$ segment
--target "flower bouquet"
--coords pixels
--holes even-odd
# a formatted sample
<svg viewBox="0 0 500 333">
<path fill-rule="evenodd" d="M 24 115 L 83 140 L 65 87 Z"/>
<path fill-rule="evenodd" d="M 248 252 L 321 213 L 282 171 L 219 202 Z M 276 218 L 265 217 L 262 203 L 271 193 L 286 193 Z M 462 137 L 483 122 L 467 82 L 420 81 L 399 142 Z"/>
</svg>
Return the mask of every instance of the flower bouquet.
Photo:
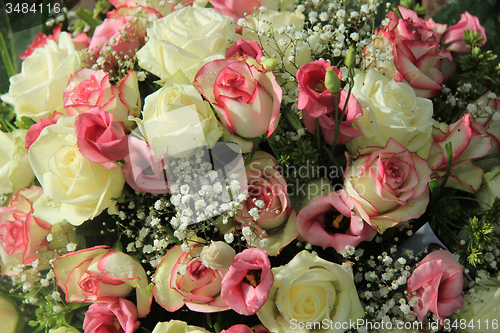
<svg viewBox="0 0 500 333">
<path fill-rule="evenodd" d="M 500 67 L 493 52 L 496 25 L 488 20 L 488 33 L 478 17 L 456 5 L 448 4 L 433 18 L 426 18 L 426 8 L 407 0 L 397 4 L 349 0 L 190 0 L 99 0 L 89 8 L 68 8 L 47 0 L 41 4 L 5 3 L 7 14 L 53 8 L 42 16 L 42 30 L 20 55 L 21 68 L 1 37 L 0 48 L 9 80 L 0 108 L 0 268 L 0 332 L 168 333 L 177 332 L 276 333 L 307 332 L 497 332 L 500 324 L 500 200 L 500 97 Z"/>
</svg>

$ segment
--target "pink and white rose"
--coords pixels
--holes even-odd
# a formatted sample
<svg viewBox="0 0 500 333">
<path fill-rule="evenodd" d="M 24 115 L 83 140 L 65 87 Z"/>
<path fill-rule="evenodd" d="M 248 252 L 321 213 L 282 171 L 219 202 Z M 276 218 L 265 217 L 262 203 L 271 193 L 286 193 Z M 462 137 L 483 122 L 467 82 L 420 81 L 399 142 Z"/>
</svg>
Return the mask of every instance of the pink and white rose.
<svg viewBox="0 0 500 333">
<path fill-rule="evenodd" d="M 489 153 L 492 147 L 492 138 L 486 131 L 483 125 L 476 121 L 472 114 L 467 113 L 458 121 L 453 124 L 439 123 L 434 127 L 432 137 L 433 141 L 430 153 L 427 159 L 427 163 L 433 171 L 432 178 L 442 181 L 445 176 L 448 163 L 448 159 L 445 146 L 450 141 L 452 145 L 452 161 L 451 172 L 445 186 L 454 188 L 473 193 L 477 192 L 481 184 L 484 172 L 481 168 L 474 164 L 473 159 L 481 157 Z"/>
<path fill-rule="evenodd" d="M 51 225 L 44 221 L 33 216 L 33 203 L 43 192 L 43 188 L 36 186 L 23 189 L 13 194 L 5 207 L 0 207 L 0 246 L 5 253 L 10 257 L 9 262 L 15 261 L 22 265 L 25 265 L 39 258 L 39 253 L 47 249 L 47 244 L 46 237 L 51 230 Z M 2 274 L 11 274 L 12 270 L 7 261 L 2 264 Z"/>
<path fill-rule="evenodd" d="M 285 180 L 278 170 L 279 165 L 276 159 L 271 155 L 263 151 L 257 151 L 246 168 L 246 175 L 248 183 L 248 190 L 249 196 L 242 204 L 243 208 L 234 216 L 235 221 L 243 227 L 253 225 L 257 232 L 269 240 L 269 245 L 262 248 L 267 251 L 269 255 L 275 255 L 279 254 L 280 250 L 287 245 L 299 235 L 295 225 L 296 214 L 293 210 L 287 194 L 287 184 Z M 247 239 L 252 246 L 259 246 L 259 238 L 255 244 L 252 239 Z"/>
<path fill-rule="evenodd" d="M 252 315 L 258 312 L 267 300 L 269 295 L 269 291 L 273 284 L 274 278 L 271 269 L 271 265 L 267 253 L 260 249 L 254 248 L 250 248 L 242 251 L 235 256 L 222 282 L 221 297 L 233 310 L 242 315 Z"/>
<path fill-rule="evenodd" d="M 226 58 L 230 58 L 241 57 L 241 58 L 248 57 L 255 59 L 259 62 L 264 55 L 260 46 L 257 42 L 251 40 L 247 40 L 239 39 L 236 43 L 231 46 L 226 52 Z"/>
<path fill-rule="evenodd" d="M 399 18 L 393 11 L 387 15 L 390 20 L 388 26 L 379 31 L 378 37 L 387 40 L 392 47 L 392 54 L 394 58 L 395 72 L 385 74 L 397 81 L 405 80 L 414 88 L 417 96 L 429 98 L 434 97 L 441 89 L 441 84 L 451 77 L 454 73 L 456 65 L 450 52 L 441 50 L 438 40 L 432 29 L 428 27 L 424 21 L 418 17 L 414 11 L 398 6 L 403 18 Z"/>
<path fill-rule="evenodd" d="M 148 279 L 145 271 L 139 262 L 123 252 L 103 246 L 97 246 L 64 255 L 55 259 L 52 263 L 57 282 L 66 296 L 66 302 L 109 302 L 116 301 L 118 297 L 126 297 L 134 288 L 136 289 L 137 309 L 139 317 L 143 318 L 149 313 L 152 296 L 148 284 Z"/>
<path fill-rule="evenodd" d="M 423 259 L 419 263 L 408 280 L 407 284 L 408 288 L 408 300 L 415 299 L 417 304 L 413 308 L 417 315 L 418 320 L 421 322 L 429 311 L 436 315 L 443 325 L 444 319 L 452 314 L 456 310 L 462 308 L 462 304 L 464 300 L 462 296 L 463 280 L 463 272 L 464 268 L 450 252 L 445 250 L 439 250 L 430 253 Z"/>
<path fill-rule="evenodd" d="M 83 69 L 72 75 L 64 91 L 64 106 L 68 115 L 73 116 L 86 112 L 96 107 L 100 107 L 105 111 L 113 114 L 115 122 L 122 122 L 128 127 L 132 126 L 132 122 L 128 120 L 128 116 L 138 116 L 140 112 L 141 104 L 136 72 L 130 72 L 121 80 L 116 85 L 112 85 L 109 80 L 109 74 L 102 70 Z"/>
<path fill-rule="evenodd" d="M 98 302 L 91 305 L 89 307 L 85 314 L 85 318 L 83 324 L 84 333 L 99 333 L 103 332 L 108 333 L 132 333 L 138 329 L 140 325 L 138 318 L 138 314 L 136 306 L 130 301 L 120 297 L 114 302 Z"/>
<path fill-rule="evenodd" d="M 173 312 L 178 310 L 185 304 L 191 311 L 208 313 L 224 311 L 230 308 L 220 296 L 221 289 L 222 275 L 220 271 L 205 266 L 198 256 L 202 250 L 202 246 L 198 246 L 188 254 L 182 250 L 180 245 L 177 245 L 168 250 L 156 270 L 154 277 L 154 285 L 153 294 L 157 303 L 168 311 Z"/>
<path fill-rule="evenodd" d="M 478 33 L 482 40 L 481 45 L 483 45 L 487 42 L 486 33 L 484 27 L 480 23 L 478 17 L 475 16 L 466 11 L 466 12 L 461 14 L 461 18 L 458 23 L 446 29 L 442 36 L 441 41 L 442 44 L 446 50 L 459 53 L 466 53 L 471 52 L 471 49 L 467 47 L 462 37 L 465 30 L 470 30 Z"/>
<path fill-rule="evenodd" d="M 278 125 L 282 94 L 282 90 L 272 72 L 264 70 L 255 60 L 249 58 L 245 60 L 224 59 L 212 61 L 201 68 L 194 79 L 194 85 L 200 89 L 205 98 L 212 103 L 223 124 L 233 134 L 248 138 L 254 138 L 267 133 L 269 137 Z"/>
<path fill-rule="evenodd" d="M 318 245 L 324 248 L 332 247 L 339 253 L 346 253 L 346 246 L 351 246 L 356 247 L 360 242 L 372 240 L 378 232 L 365 222 L 360 216 L 355 214 L 353 210 L 354 205 L 343 189 L 325 195 L 315 196 L 305 207 L 301 209 L 297 217 L 296 225 L 300 235 L 304 240 L 313 245 Z"/>
<path fill-rule="evenodd" d="M 425 212 L 429 199 L 429 192 L 428 185 L 432 171 L 423 159 L 415 155 L 391 137 L 385 147 L 360 156 L 353 162 L 349 166 L 344 179 L 344 189 L 354 204 L 354 212 L 379 232 L 382 233 L 387 229 L 419 217 Z"/>
</svg>

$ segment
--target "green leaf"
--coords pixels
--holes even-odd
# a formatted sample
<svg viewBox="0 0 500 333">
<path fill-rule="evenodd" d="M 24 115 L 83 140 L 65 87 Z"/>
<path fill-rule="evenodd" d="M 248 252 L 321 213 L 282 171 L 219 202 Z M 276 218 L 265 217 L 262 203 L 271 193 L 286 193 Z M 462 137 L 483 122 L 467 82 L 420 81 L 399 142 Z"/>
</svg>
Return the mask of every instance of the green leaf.
<svg viewBox="0 0 500 333">
<path fill-rule="evenodd" d="M 9 78 L 16 74 L 8 51 L 7 46 L 3 37 L 3 35 L 0 31 L 0 50 L 1 56 L 7 72 Z"/>
<path fill-rule="evenodd" d="M 79 8 L 76 13 L 76 14 L 80 19 L 84 21 L 93 29 L 95 29 L 99 24 L 100 26 L 101 22 L 93 17 L 91 12 L 92 11 L 81 8 Z"/>
<path fill-rule="evenodd" d="M 20 120 L 16 120 L 15 123 L 16 126 L 20 129 L 28 129 L 35 123 L 32 119 L 23 116 Z"/>
</svg>

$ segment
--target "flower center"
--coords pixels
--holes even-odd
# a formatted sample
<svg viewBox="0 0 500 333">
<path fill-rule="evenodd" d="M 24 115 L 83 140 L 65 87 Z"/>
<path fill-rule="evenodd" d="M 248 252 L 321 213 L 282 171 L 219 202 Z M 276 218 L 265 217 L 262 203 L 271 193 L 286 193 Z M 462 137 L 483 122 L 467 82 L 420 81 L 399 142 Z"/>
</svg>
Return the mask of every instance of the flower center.
<svg viewBox="0 0 500 333">
<path fill-rule="evenodd" d="M 243 281 L 251 285 L 255 288 L 256 286 L 260 284 L 261 274 L 262 274 L 262 270 L 249 270 Z"/>
<path fill-rule="evenodd" d="M 345 231 L 349 228 L 350 224 L 350 219 L 340 214 L 335 210 L 330 210 L 324 214 L 323 223 L 322 223 L 325 231 L 331 234 L 341 233 L 345 233 Z"/>
</svg>

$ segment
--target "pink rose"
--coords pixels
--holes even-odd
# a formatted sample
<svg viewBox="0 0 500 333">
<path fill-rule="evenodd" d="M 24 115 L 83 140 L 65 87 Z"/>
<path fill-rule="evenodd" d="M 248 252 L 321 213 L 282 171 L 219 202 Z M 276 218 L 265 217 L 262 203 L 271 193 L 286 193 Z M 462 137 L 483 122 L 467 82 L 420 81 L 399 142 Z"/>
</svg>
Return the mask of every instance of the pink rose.
<svg viewBox="0 0 500 333">
<path fill-rule="evenodd" d="M 230 309 L 220 295 L 222 278 L 220 271 L 209 268 L 203 265 L 202 261 L 196 257 L 202 252 L 202 246 L 198 246 L 190 253 L 183 252 L 180 245 L 177 245 L 168 250 L 156 270 L 154 277 L 155 285 L 153 291 L 156 302 L 168 311 L 173 312 L 178 310 L 185 304 L 191 311 L 208 313 L 224 311 Z M 185 272 L 181 273 L 181 267 L 185 268 Z"/>
<path fill-rule="evenodd" d="M 52 263 L 57 282 L 65 294 L 67 302 L 105 302 L 114 301 L 118 297 L 126 297 L 135 287 L 136 291 L 137 306 L 139 317 L 144 317 L 150 312 L 151 293 L 148 289 L 148 278 L 143 268 L 139 262 L 123 252 L 103 246 L 97 246 L 64 255 L 55 259 Z"/>
<path fill-rule="evenodd" d="M 246 175 L 248 183 L 248 190 L 249 196 L 242 204 L 242 208 L 234 217 L 235 221 L 243 227 L 252 225 L 256 232 L 269 240 L 269 245 L 263 249 L 270 255 L 277 255 L 283 247 L 287 245 L 297 237 L 298 233 L 295 224 L 295 213 L 292 209 L 287 194 L 287 184 L 285 180 L 278 170 L 279 165 L 276 159 L 268 153 L 261 151 L 257 151 L 246 168 Z M 259 241 L 263 238 L 256 238 L 256 240 L 248 238 L 247 240 L 250 245 L 259 247 Z M 250 210 L 256 210 L 257 215 L 250 215 Z"/>
<path fill-rule="evenodd" d="M 416 94 L 420 97 L 432 98 L 441 90 L 441 84 L 451 77 L 454 73 L 456 65 L 453 61 L 453 57 L 449 51 L 441 51 L 439 42 L 432 28 L 432 24 L 426 23 L 416 15 L 414 11 L 398 6 L 403 17 L 401 20 L 393 11 L 387 15 L 390 20 L 389 25 L 380 30 L 379 37 L 387 40 L 392 46 L 396 73 L 392 73 L 392 78 L 398 81 L 405 80 L 415 89 Z"/>
<path fill-rule="evenodd" d="M 238 19 L 245 17 L 246 14 L 252 14 L 255 8 L 259 8 L 261 6 L 261 2 L 258 0 L 244 0 L 246 1 L 238 0 L 209 0 L 215 10 L 219 13 L 233 18 L 235 22 L 238 22 Z M 241 34 L 241 27 L 236 26 L 236 31 Z"/>
<path fill-rule="evenodd" d="M 316 133 L 316 120 L 318 117 L 321 130 L 326 142 L 332 145 L 335 137 L 335 103 L 337 103 L 338 116 L 339 118 L 347 99 L 347 92 L 341 88 L 336 102 L 335 95 L 331 94 L 324 84 L 327 68 L 332 68 L 341 80 L 342 75 L 339 69 L 331 65 L 327 60 L 318 60 L 302 66 L 297 70 L 297 77 L 299 90 L 298 103 L 298 108 L 303 110 L 303 121 L 308 131 L 315 135 Z M 352 94 L 349 99 L 344 117 L 340 121 L 339 135 L 336 144 L 344 144 L 356 137 L 362 135 L 362 132 L 351 127 L 352 122 L 363 114 L 362 107 Z"/>
<path fill-rule="evenodd" d="M 241 324 L 237 324 L 232 326 L 226 330 L 221 331 L 221 333 L 271 333 L 265 326 L 261 324 L 254 326 L 251 328 L 246 325 Z"/>
<path fill-rule="evenodd" d="M 128 136 L 126 136 L 123 127 L 117 123 L 113 122 L 113 114 L 104 111 L 99 107 L 97 107 L 77 116 L 75 120 L 74 126 L 77 139 L 77 146 L 82 155 L 91 161 L 102 164 L 105 168 L 114 169 L 117 165 L 114 161 L 124 159 L 128 154 Z"/>
<path fill-rule="evenodd" d="M 62 29 L 62 22 L 60 25 L 53 29 L 52 34 L 53 35 L 47 36 L 40 30 L 38 34 L 32 43 L 27 47 L 29 48 L 17 56 L 23 61 L 30 55 L 34 52 L 34 50 L 47 44 L 47 41 L 50 40 L 55 41 L 57 44 L 59 40 L 59 35 Z M 76 50 L 81 50 L 89 46 L 90 40 L 85 33 L 81 33 L 72 39 Z"/>
<path fill-rule="evenodd" d="M 5 207 L 0 207 L 0 245 L 7 254 L 20 263 L 25 265 L 39 258 L 38 251 L 47 250 L 47 244 L 46 237 L 49 233 L 52 225 L 44 221 L 33 216 L 33 202 L 43 194 L 43 188 L 36 186 L 23 189 L 13 194 Z M 2 274 L 10 273 L 3 263 L 2 265 Z"/>
<path fill-rule="evenodd" d="M 222 282 L 221 297 L 233 310 L 242 315 L 252 315 L 258 312 L 268 299 L 270 289 L 274 282 L 274 278 L 268 256 L 266 252 L 260 249 L 254 248 L 250 248 L 242 251 L 235 256 Z"/>
<path fill-rule="evenodd" d="M 441 42 L 444 46 L 446 50 L 455 52 L 460 53 L 466 53 L 471 52 L 471 49 L 466 47 L 465 43 L 462 38 L 465 30 L 471 30 L 477 32 L 479 36 L 483 37 L 481 45 L 484 45 L 487 41 L 485 29 L 480 23 L 477 17 L 472 15 L 466 11 L 466 12 L 461 14 L 461 18 L 458 23 L 446 29 L 446 30 L 442 36 Z"/>
<path fill-rule="evenodd" d="M 246 325 L 242 324 L 238 324 L 232 326 L 226 330 L 221 331 L 221 333 L 254 333 L 254 332 L 251 328 Z"/>
<path fill-rule="evenodd" d="M 167 159 L 161 159 L 157 158 L 152 149 L 144 140 L 141 140 L 133 136 L 129 136 L 128 139 L 129 155 L 125 157 L 125 161 L 122 166 L 122 170 L 126 181 L 134 190 L 145 193 L 149 193 L 164 194 L 169 192 L 168 183 L 168 179 L 165 168 L 168 163 Z"/>
<path fill-rule="evenodd" d="M 354 212 L 382 234 L 387 229 L 419 217 L 425 212 L 429 199 L 429 192 L 428 185 L 432 171 L 424 160 L 411 152 L 391 137 L 384 148 L 379 148 L 373 151 L 373 146 L 366 149 L 360 149 L 361 154 L 369 149 L 373 152 L 358 157 L 354 162 L 350 163 L 344 179 L 344 188 L 354 205 Z"/>
<path fill-rule="evenodd" d="M 305 207 L 301 209 L 297 217 L 297 229 L 304 240 L 313 245 L 318 245 L 324 248 L 333 247 L 338 253 L 346 253 L 345 247 L 348 245 L 355 247 L 361 242 L 373 239 L 378 232 L 365 222 L 360 216 L 355 214 L 353 210 L 354 206 L 344 190 L 341 189 L 331 193 L 314 197 Z"/>
<path fill-rule="evenodd" d="M 96 27 L 89 46 L 89 55 L 88 59 L 90 63 L 97 63 L 97 59 L 102 56 L 105 60 L 106 69 L 112 69 L 117 67 L 119 59 L 123 60 L 125 56 L 133 58 L 135 54 L 145 43 L 146 29 L 143 18 L 136 20 L 135 12 L 137 7 L 131 7 L 123 6 L 107 13 L 107 17 L 100 25 Z M 143 15 L 148 16 L 152 15 L 157 17 L 158 13 L 153 9 L 148 7 L 140 7 Z M 116 51 L 116 57 L 111 53 Z"/>
<path fill-rule="evenodd" d="M 245 60 L 239 60 L 223 59 L 210 62 L 203 66 L 196 75 L 194 85 L 200 89 L 202 93 L 213 105 L 221 121 L 230 132 L 248 138 L 254 138 L 267 133 L 268 138 L 277 127 L 282 97 L 282 90 L 272 72 L 264 70 L 255 60 L 249 58 Z"/>
<path fill-rule="evenodd" d="M 128 116 L 138 116 L 140 111 L 140 99 L 137 78 L 135 72 L 131 72 L 121 80 L 116 85 L 112 85 L 109 81 L 109 74 L 101 70 L 82 69 L 71 77 L 64 91 L 64 106 L 68 116 L 74 116 L 85 112 L 97 106 L 101 108 L 105 111 L 114 114 L 114 122 L 122 122 L 129 127 L 133 124 L 128 120 Z"/>
<path fill-rule="evenodd" d="M 463 267 L 455 258 L 451 253 L 445 250 L 439 250 L 430 253 L 420 262 L 408 280 L 407 284 L 408 290 L 408 299 L 417 298 L 417 303 L 413 308 L 416 313 L 419 321 L 423 320 L 429 310 L 438 317 L 442 324 L 445 317 L 450 316 L 456 310 L 462 308 L 462 304 L 464 300 L 461 295 L 463 286 Z"/>
<path fill-rule="evenodd" d="M 476 193 L 482 183 L 483 170 L 472 162 L 472 159 L 478 158 L 486 155 L 492 149 L 492 136 L 486 132 L 485 127 L 475 120 L 472 114 L 466 113 L 462 119 L 453 124 L 440 123 L 434 127 L 432 136 L 433 142 L 427 161 L 428 164 L 433 171 L 432 178 L 442 180 L 446 173 L 448 161 L 445 145 L 450 141 L 452 144 L 452 164 L 451 171 L 446 186 L 455 188 L 472 193 Z"/>
<path fill-rule="evenodd" d="M 342 74 L 338 68 L 330 65 L 328 61 L 321 59 L 304 65 L 299 68 L 296 75 L 299 89 L 298 104 L 298 108 L 305 111 L 310 117 L 318 118 L 323 115 L 334 112 L 335 108 L 335 98 L 324 85 L 325 77 L 327 68 L 332 68 L 334 72 L 338 75 L 340 81 Z"/>
<path fill-rule="evenodd" d="M 252 330 L 256 333 L 271 333 L 264 325 L 260 324 L 257 325 L 252 327 Z"/>
<path fill-rule="evenodd" d="M 107 302 L 102 302 L 91 304 L 85 314 L 85 318 L 83 324 L 84 333 L 132 333 L 140 327 L 140 323 L 138 320 L 138 314 L 136 306 L 131 302 L 123 298 L 119 298 L 116 302 L 109 303 Z"/>
<path fill-rule="evenodd" d="M 243 58 L 246 57 L 250 57 L 259 61 L 264 55 L 260 46 L 257 42 L 251 40 L 247 40 L 239 39 L 236 43 L 231 46 L 226 52 L 226 58 L 232 58 L 239 57 Z"/>
</svg>

